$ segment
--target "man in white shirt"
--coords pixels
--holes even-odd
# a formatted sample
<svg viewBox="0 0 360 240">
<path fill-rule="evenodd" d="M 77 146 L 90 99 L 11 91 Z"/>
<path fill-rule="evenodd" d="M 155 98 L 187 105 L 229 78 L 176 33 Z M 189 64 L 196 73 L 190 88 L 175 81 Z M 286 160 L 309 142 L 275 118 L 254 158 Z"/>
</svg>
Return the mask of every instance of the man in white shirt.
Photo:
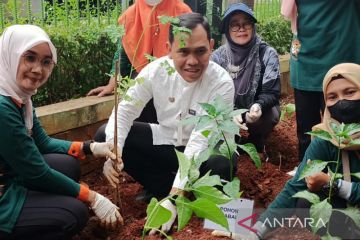
<svg viewBox="0 0 360 240">
<path fill-rule="evenodd" d="M 200 132 L 194 131 L 194 125 L 182 125 L 181 120 L 191 116 L 205 114 L 198 103 L 210 102 L 219 94 L 229 105 L 233 106 L 234 92 L 233 80 L 223 68 L 209 60 L 215 41 L 211 39 L 209 25 L 206 18 L 197 13 L 190 13 L 179 16 L 180 22 L 178 26 L 192 30 L 192 34 L 182 33 L 174 35 L 170 26 L 168 47 L 169 54 L 150 63 L 140 72 L 137 78 L 143 78 L 144 82 L 131 87 L 127 93 L 133 100 L 129 101 L 121 101 L 118 107 L 117 117 L 118 121 L 118 147 L 123 164 L 119 168 L 124 166 L 124 170 L 144 186 L 146 190 L 156 197 L 161 198 L 184 187 L 184 183 L 174 176 L 178 170 L 178 162 L 174 148 L 182 152 L 189 158 L 198 154 L 208 146 L 207 139 Z M 203 174 L 212 169 L 212 174 L 218 174 L 221 178 L 229 180 L 230 164 L 228 159 L 220 156 L 213 156 L 201 166 L 200 171 Z M 142 123 L 134 121 L 140 114 L 143 108 L 152 97 L 153 99 L 159 124 Z M 112 186 L 119 182 L 117 172 L 112 168 L 111 159 L 104 164 L 104 173 Z M 105 129 L 106 141 L 113 141 L 114 135 L 114 110 Z M 175 214 L 174 206 L 164 206 Z M 236 158 L 232 166 L 236 166 Z M 176 69 L 169 74 L 170 69 Z"/>
</svg>

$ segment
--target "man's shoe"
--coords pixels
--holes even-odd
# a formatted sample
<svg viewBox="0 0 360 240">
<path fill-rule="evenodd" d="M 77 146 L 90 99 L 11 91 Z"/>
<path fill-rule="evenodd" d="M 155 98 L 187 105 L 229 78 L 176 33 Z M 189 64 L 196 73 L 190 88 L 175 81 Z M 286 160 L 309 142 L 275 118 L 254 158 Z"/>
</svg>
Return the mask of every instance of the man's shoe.
<svg viewBox="0 0 360 240">
<path fill-rule="evenodd" d="M 155 195 L 153 194 L 149 191 L 144 189 L 145 190 L 143 190 L 135 197 L 135 201 L 140 201 L 144 202 L 149 203 L 151 200 Z"/>
</svg>

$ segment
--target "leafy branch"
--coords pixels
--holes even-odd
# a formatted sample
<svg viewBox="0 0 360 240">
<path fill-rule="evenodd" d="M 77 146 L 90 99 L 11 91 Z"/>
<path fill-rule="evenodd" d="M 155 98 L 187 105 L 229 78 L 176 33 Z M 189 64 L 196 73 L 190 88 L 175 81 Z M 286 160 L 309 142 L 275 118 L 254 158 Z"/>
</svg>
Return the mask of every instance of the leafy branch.
<svg viewBox="0 0 360 240">
<path fill-rule="evenodd" d="M 359 228 L 360 226 L 360 211 L 349 207 L 344 210 L 333 209 L 331 202 L 333 194 L 333 185 L 336 184 L 335 180 L 343 178 L 343 174 L 337 172 L 339 171 L 340 163 L 341 144 L 346 144 L 350 146 L 354 144 L 359 144 L 358 140 L 353 140 L 351 137 L 352 135 L 360 132 L 360 124 L 356 123 L 348 124 L 338 124 L 331 121 L 330 125 L 332 132 L 321 130 L 312 131 L 308 133 L 312 136 L 317 137 L 326 141 L 335 141 L 337 146 L 336 161 L 332 161 L 312 160 L 306 165 L 300 174 L 298 180 L 305 179 L 304 178 L 323 171 L 327 167 L 329 163 L 335 163 L 335 173 L 328 166 L 328 172 L 330 176 L 330 189 L 327 198 L 321 201 L 318 195 L 310 192 L 306 190 L 301 192 L 296 193 L 293 197 L 298 198 L 303 198 L 309 201 L 312 205 L 310 209 L 310 216 L 317 222 L 320 218 L 327 226 L 327 232 L 324 238 L 332 237 L 329 232 L 329 221 L 333 211 L 340 211 L 352 219 Z M 313 233 L 315 233 L 319 230 L 319 226 L 312 226 Z M 350 175 L 360 178 L 360 173 L 353 173 Z"/>
</svg>

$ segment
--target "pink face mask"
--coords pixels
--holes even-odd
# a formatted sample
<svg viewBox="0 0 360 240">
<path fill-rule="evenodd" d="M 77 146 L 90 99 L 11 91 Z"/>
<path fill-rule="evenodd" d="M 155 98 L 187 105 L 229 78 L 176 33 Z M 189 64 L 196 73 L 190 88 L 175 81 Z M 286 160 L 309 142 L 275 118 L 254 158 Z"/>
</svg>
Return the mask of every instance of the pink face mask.
<svg viewBox="0 0 360 240">
<path fill-rule="evenodd" d="M 145 0 L 146 4 L 148 4 L 150 6 L 154 6 L 162 2 L 162 0 Z"/>
</svg>

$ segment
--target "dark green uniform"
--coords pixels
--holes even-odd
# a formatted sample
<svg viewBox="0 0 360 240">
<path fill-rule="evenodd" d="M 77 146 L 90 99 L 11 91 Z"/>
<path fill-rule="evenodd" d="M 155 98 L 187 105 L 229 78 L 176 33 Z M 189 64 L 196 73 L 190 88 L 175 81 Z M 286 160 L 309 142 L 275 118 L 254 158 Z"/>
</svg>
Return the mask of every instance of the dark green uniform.
<svg viewBox="0 0 360 240">
<path fill-rule="evenodd" d="M 44 161 L 42 154 L 53 153 L 67 153 L 71 145 L 71 142 L 50 138 L 41 126 L 39 121 L 34 112 L 33 123 L 32 136 L 29 136 L 24 123 L 23 112 L 25 108 L 20 108 L 8 97 L 0 96 L 0 131 L 1 135 L 0 140 L 0 173 L 5 175 L 0 175 L 0 184 L 5 184 L 5 190 L 0 198 L 0 230 L 7 232 L 11 232 L 13 227 L 16 222 L 25 200 L 27 191 L 26 186 L 32 186 L 47 192 L 77 197 L 80 190 L 80 185 L 71 179 L 60 173 L 50 168 Z"/>
<path fill-rule="evenodd" d="M 296 0 L 298 11 L 297 23 L 299 46 L 295 47 L 293 42 L 291 58 L 291 68 L 290 70 L 292 87 L 301 90 L 322 92 L 322 82 L 326 73 L 330 68 L 339 63 L 350 62 L 360 64 L 360 0 L 347 0 L 343 1 L 335 0 Z"/>
</svg>

